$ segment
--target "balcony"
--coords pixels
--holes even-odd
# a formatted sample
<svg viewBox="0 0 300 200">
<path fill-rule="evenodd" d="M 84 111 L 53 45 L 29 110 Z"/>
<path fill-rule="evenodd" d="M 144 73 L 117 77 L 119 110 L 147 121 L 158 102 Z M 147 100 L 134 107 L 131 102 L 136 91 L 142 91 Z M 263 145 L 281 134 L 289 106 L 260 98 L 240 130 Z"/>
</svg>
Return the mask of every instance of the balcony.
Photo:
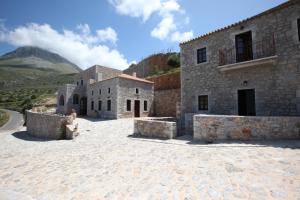
<svg viewBox="0 0 300 200">
<path fill-rule="evenodd" d="M 277 57 L 276 55 L 275 40 L 273 35 L 272 37 L 264 38 L 263 40 L 254 42 L 251 41 L 246 43 L 238 43 L 234 46 L 229 48 L 219 50 L 219 66 L 218 68 L 222 71 L 226 71 L 236 69 L 244 68 L 246 67 L 257 66 L 275 63 Z"/>
</svg>

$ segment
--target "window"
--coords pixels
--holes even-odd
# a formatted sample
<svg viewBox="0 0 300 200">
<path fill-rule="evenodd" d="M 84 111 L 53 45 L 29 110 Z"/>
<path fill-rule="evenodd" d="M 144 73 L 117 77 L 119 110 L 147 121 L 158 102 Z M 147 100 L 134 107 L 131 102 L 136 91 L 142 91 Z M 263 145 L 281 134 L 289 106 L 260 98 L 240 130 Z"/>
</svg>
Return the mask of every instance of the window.
<svg viewBox="0 0 300 200">
<path fill-rule="evenodd" d="M 102 101 L 98 101 L 98 110 L 101 111 L 102 109 Z"/>
<path fill-rule="evenodd" d="M 81 80 L 81 85 L 83 85 L 83 80 Z"/>
<path fill-rule="evenodd" d="M 111 100 L 108 100 L 107 103 L 107 111 L 111 111 Z"/>
<path fill-rule="evenodd" d="M 108 92 L 110 95 L 110 88 L 108 88 Z"/>
<path fill-rule="evenodd" d="M 78 94 L 74 94 L 73 97 L 73 104 L 75 105 L 79 104 L 79 95 Z"/>
<path fill-rule="evenodd" d="M 247 31 L 249 32 L 242 33 L 238 35 L 235 36 L 236 54 L 236 62 L 242 62 L 246 61 L 251 60 L 253 59 L 252 42 L 252 35 L 251 31 Z"/>
<path fill-rule="evenodd" d="M 78 87 L 79 83 L 77 80 L 77 85 Z"/>
<path fill-rule="evenodd" d="M 148 109 L 147 101 L 144 101 L 144 111 L 147 111 Z"/>
<path fill-rule="evenodd" d="M 94 110 L 94 101 L 91 101 L 91 110 Z"/>
<path fill-rule="evenodd" d="M 127 102 L 126 106 L 127 104 L 126 109 L 127 111 L 131 111 L 131 100 L 127 100 Z"/>
<path fill-rule="evenodd" d="M 202 63 L 207 61 L 206 54 L 206 47 L 202 48 L 197 50 L 197 64 Z"/>
<path fill-rule="evenodd" d="M 99 93 L 101 96 L 101 89 L 99 89 Z"/>
<path fill-rule="evenodd" d="M 300 18 L 298 19 L 297 19 L 298 33 L 298 38 L 300 42 Z"/>
<path fill-rule="evenodd" d="M 198 96 L 198 110 L 208 110 L 208 95 L 200 95 L 202 96 Z"/>
<path fill-rule="evenodd" d="M 62 94 L 59 99 L 59 104 L 60 106 L 64 106 L 64 96 Z"/>
<path fill-rule="evenodd" d="M 94 93 L 93 89 L 91 93 L 92 95 L 92 97 Z"/>
<path fill-rule="evenodd" d="M 140 89 L 136 88 L 136 94 L 139 94 L 139 90 Z"/>
</svg>

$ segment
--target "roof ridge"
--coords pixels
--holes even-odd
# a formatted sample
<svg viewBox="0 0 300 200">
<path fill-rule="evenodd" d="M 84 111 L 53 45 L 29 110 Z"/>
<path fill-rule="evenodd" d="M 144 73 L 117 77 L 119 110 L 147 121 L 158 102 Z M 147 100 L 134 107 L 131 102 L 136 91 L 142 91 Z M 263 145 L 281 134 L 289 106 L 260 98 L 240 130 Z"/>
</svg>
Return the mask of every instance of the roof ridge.
<svg viewBox="0 0 300 200">
<path fill-rule="evenodd" d="M 189 43 L 197 40 L 208 36 L 219 32 L 233 27 L 250 20 L 252 20 L 259 17 L 269 14 L 276 11 L 280 9 L 286 8 L 288 6 L 292 5 L 298 1 L 300 0 L 288 0 L 288 1 L 278 5 L 274 7 L 264 11 L 251 17 L 249 17 L 234 23 L 221 28 L 215 30 L 199 36 L 194 38 L 180 43 L 180 45 L 188 44 Z"/>
</svg>

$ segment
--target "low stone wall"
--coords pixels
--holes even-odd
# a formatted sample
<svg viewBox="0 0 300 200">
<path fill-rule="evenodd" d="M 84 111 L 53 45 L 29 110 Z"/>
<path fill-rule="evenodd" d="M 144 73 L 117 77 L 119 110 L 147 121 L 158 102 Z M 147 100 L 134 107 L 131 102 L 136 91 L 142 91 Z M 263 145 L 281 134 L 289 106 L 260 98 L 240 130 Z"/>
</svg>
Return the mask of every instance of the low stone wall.
<svg viewBox="0 0 300 200">
<path fill-rule="evenodd" d="M 143 136 L 150 137 L 164 138 L 171 139 L 176 137 L 177 133 L 176 123 L 174 118 L 146 118 L 142 119 L 135 119 L 134 122 L 134 134 Z"/>
<path fill-rule="evenodd" d="M 26 124 L 28 133 L 33 136 L 41 138 L 50 139 L 65 139 L 66 137 L 66 125 L 68 124 L 72 124 L 73 120 L 73 116 L 66 116 L 54 114 L 46 113 L 41 113 L 29 111 L 26 111 Z"/>
<path fill-rule="evenodd" d="M 217 139 L 235 139 L 240 140 L 263 139 L 300 139 L 300 117 L 282 117 L 278 116 L 274 117 L 262 116 L 242 116 L 208 115 L 194 115 L 194 139 L 201 140 L 211 141 Z"/>
</svg>

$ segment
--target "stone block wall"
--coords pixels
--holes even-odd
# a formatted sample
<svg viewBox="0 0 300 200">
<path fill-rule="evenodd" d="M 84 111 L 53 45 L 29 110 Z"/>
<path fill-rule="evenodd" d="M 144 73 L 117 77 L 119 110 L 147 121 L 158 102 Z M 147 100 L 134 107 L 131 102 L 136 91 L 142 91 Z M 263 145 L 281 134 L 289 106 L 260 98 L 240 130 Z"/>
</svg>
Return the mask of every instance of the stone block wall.
<svg viewBox="0 0 300 200">
<path fill-rule="evenodd" d="M 160 90 L 154 91 L 154 110 L 155 116 L 160 117 L 176 117 L 177 108 L 176 106 L 179 102 L 180 104 L 180 89 L 173 89 L 169 90 Z"/>
<path fill-rule="evenodd" d="M 175 72 L 177 73 L 167 74 L 151 78 L 146 79 L 153 82 L 154 82 L 154 115 L 157 117 L 176 117 L 177 108 L 176 106 L 181 103 L 180 86 L 181 81 L 180 80 L 180 72 Z"/>
<path fill-rule="evenodd" d="M 181 85 L 180 75 L 180 71 L 174 73 L 161 75 L 156 77 L 146 78 L 148 80 L 154 82 L 154 89 L 155 91 L 160 90 L 180 89 Z"/>
<path fill-rule="evenodd" d="M 300 89 L 299 57 L 300 53 L 297 22 L 300 17 L 300 1 L 287 1 L 285 5 L 259 16 L 228 27 L 186 43 L 181 44 L 181 86 L 182 116 L 186 113 L 211 114 L 234 115 L 238 115 L 238 90 L 247 89 L 255 89 L 255 99 L 256 115 L 261 116 L 300 116 L 300 97 L 296 95 Z M 235 48 L 235 36 L 251 30 L 253 44 L 258 44 L 266 38 L 274 37 L 276 54 L 277 58 L 273 64 L 267 64 L 226 71 L 222 71 L 218 68 L 220 65 L 220 58 L 219 51 L 223 49 Z M 204 111 L 198 109 L 198 95 L 208 95 L 208 110 Z M 207 61 L 202 63 L 197 64 L 197 50 L 201 48 L 206 48 Z M 253 49 L 253 54 L 259 53 Z"/>
<path fill-rule="evenodd" d="M 71 124 L 73 122 L 73 118 L 70 116 L 66 116 L 54 114 L 44 113 L 39 113 L 30 111 L 26 111 L 26 121 L 27 131 L 28 131 L 30 135 L 41 138 L 57 140 L 58 139 L 63 139 L 65 138 L 66 130 L 66 126 L 67 124 Z"/>
<path fill-rule="evenodd" d="M 153 137 L 171 139 L 176 137 L 177 135 L 177 131 L 176 122 L 172 121 L 175 119 L 171 118 L 149 118 L 145 119 L 135 119 L 134 122 L 134 133 L 135 135 L 139 135 L 147 137 Z"/>
<path fill-rule="evenodd" d="M 202 140 L 229 139 L 245 140 L 258 139 L 300 139 L 300 117 L 282 117 L 278 116 L 274 117 L 249 117 L 237 116 L 215 115 L 194 115 L 194 139 L 198 140 Z"/>
</svg>

